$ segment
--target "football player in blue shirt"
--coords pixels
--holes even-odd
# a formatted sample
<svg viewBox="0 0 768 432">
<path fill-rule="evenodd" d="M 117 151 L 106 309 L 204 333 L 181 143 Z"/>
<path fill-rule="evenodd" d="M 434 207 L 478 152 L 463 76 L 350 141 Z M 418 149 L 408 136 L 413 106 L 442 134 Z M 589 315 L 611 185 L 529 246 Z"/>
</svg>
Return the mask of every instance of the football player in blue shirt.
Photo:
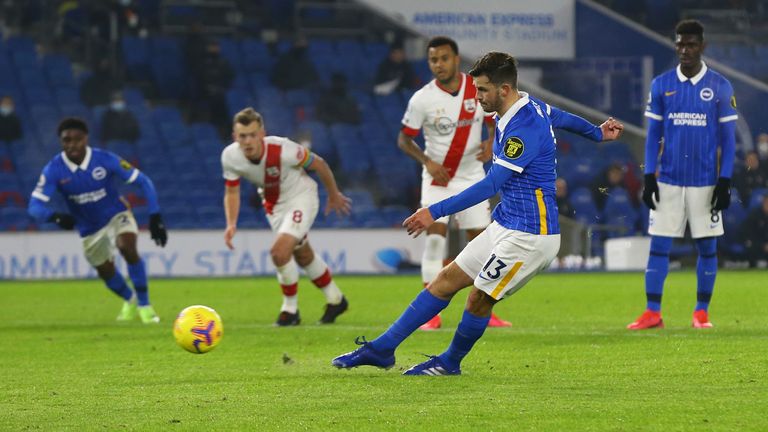
<svg viewBox="0 0 768 432">
<path fill-rule="evenodd" d="M 677 25 L 675 45 L 679 63 L 677 67 L 658 76 L 653 80 L 645 116 L 649 118 L 645 157 L 645 186 L 642 199 L 650 209 L 649 233 L 652 237 L 645 281 L 647 304 L 646 311 L 634 322 L 628 325 L 628 329 L 637 330 L 664 327 L 660 311 L 664 280 L 668 272 L 670 248 L 674 237 L 683 237 L 687 223 L 698 248 L 697 279 L 697 298 L 692 324 L 696 328 L 712 328 L 708 315 L 708 309 L 714 286 L 717 269 L 717 237 L 724 233 L 721 211 L 727 209 L 730 203 L 730 179 L 732 175 L 735 155 L 736 102 L 731 85 L 727 79 L 707 66 L 701 58 L 705 45 L 702 24 L 694 20 L 684 20 Z"/>
<path fill-rule="evenodd" d="M 126 183 L 139 184 L 143 190 L 149 206 L 151 238 L 161 247 L 167 243 L 167 232 L 161 217 L 156 192 L 152 181 L 129 163 L 110 152 L 88 146 L 88 129 L 85 122 L 76 118 L 66 118 L 59 124 L 57 132 L 63 151 L 57 155 L 45 166 L 29 202 L 29 214 L 39 222 L 52 222 L 67 230 L 77 229 L 82 239 L 86 259 L 95 269 L 108 288 L 125 301 L 117 320 L 129 321 L 139 317 L 143 323 L 156 323 L 160 320 L 149 301 L 147 277 L 145 265 L 136 248 L 138 228 L 132 213 L 120 196 L 114 183 L 115 176 Z M 126 261 L 133 289 L 129 287 L 120 271 L 115 267 L 113 259 L 115 245 Z M 65 199 L 69 213 L 54 212 L 46 204 L 57 190 Z"/>
<path fill-rule="evenodd" d="M 375 340 L 355 340 L 362 347 L 333 359 L 332 365 L 342 369 L 368 365 L 389 369 L 395 362 L 394 350 L 422 324 L 446 307 L 454 295 L 464 288 L 473 285 L 464 313 L 449 347 L 445 352 L 407 370 L 405 375 L 457 375 L 461 373 L 460 363 L 484 332 L 495 304 L 520 289 L 539 272 L 547 267 L 559 250 L 560 238 L 555 192 L 555 137 L 546 108 L 518 91 L 516 60 L 507 54 L 492 51 L 477 61 L 469 73 L 474 78 L 480 103 L 486 112 L 496 112 L 498 117 L 493 147 L 493 163 L 485 178 L 458 194 L 418 211 L 403 222 L 409 233 L 417 236 L 442 216 L 453 214 L 501 193 L 501 200 L 493 212 L 493 222 L 467 245 L 453 262 L 441 270 L 437 277 L 423 290 L 389 329 Z"/>
</svg>

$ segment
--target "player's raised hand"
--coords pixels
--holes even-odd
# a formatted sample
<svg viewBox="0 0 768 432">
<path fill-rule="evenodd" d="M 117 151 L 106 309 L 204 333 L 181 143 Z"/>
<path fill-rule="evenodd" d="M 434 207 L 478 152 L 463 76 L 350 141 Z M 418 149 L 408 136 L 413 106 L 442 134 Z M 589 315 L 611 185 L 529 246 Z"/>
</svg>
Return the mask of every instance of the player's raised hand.
<svg viewBox="0 0 768 432">
<path fill-rule="evenodd" d="M 409 235 L 413 235 L 414 238 L 417 237 L 425 230 L 434 223 L 434 219 L 428 208 L 423 207 L 404 220 L 403 225 L 406 229 Z"/>
<path fill-rule="evenodd" d="M 449 174 L 445 167 L 435 162 L 430 159 L 428 159 L 425 164 L 425 167 L 434 180 L 437 185 L 446 186 L 450 180 Z"/>
<path fill-rule="evenodd" d="M 226 227 L 224 234 L 224 238 L 226 246 L 231 250 L 234 250 L 234 246 L 232 242 L 233 239 L 236 233 L 236 226 L 232 225 L 230 225 Z"/>
<path fill-rule="evenodd" d="M 612 117 L 609 118 L 599 126 L 601 130 L 603 135 L 603 141 L 607 141 L 614 140 L 618 139 L 622 133 L 624 129 L 624 125 Z"/>
<path fill-rule="evenodd" d="M 331 211 L 335 211 L 339 215 L 349 215 L 351 210 L 351 199 L 346 196 L 340 192 L 330 193 L 328 196 L 324 213 L 327 216 Z"/>
<path fill-rule="evenodd" d="M 485 162 L 489 161 L 492 157 L 493 139 L 489 138 L 481 142 L 480 151 L 476 155 L 477 160 L 485 163 Z"/>
<path fill-rule="evenodd" d="M 152 240 L 159 246 L 163 247 L 166 245 L 168 238 L 167 230 L 162 219 L 161 215 L 159 213 L 155 213 L 149 215 L 149 227 Z"/>
</svg>

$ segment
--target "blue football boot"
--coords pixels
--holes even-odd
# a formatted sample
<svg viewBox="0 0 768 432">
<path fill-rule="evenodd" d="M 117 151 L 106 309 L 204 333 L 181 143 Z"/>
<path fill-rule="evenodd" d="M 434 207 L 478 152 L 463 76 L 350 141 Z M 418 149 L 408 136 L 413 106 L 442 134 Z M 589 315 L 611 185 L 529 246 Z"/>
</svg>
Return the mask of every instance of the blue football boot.
<svg viewBox="0 0 768 432">
<path fill-rule="evenodd" d="M 461 375 L 461 371 L 460 367 L 452 368 L 447 365 L 439 356 L 429 356 L 428 360 L 412 367 L 404 372 L 403 375 L 427 375 L 431 376 L 452 375 Z"/>
<path fill-rule="evenodd" d="M 388 369 L 394 366 L 395 362 L 394 352 L 380 352 L 375 350 L 370 346 L 370 342 L 363 337 L 357 337 L 354 342 L 361 347 L 348 353 L 338 356 L 332 360 L 332 365 L 338 368 L 353 368 L 367 365 L 385 369 Z"/>
</svg>

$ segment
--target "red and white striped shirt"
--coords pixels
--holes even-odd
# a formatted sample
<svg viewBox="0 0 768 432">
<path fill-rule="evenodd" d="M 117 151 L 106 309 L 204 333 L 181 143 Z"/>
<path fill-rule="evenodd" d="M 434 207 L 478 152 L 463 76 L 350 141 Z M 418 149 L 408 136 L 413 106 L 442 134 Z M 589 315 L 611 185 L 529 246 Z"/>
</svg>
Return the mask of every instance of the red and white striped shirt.
<svg viewBox="0 0 768 432">
<path fill-rule="evenodd" d="M 477 100 L 477 91 L 471 76 L 461 73 L 461 85 L 455 96 L 445 89 L 434 79 L 415 93 L 410 100 L 402 121 L 403 127 L 402 131 L 407 135 L 414 137 L 423 129 L 425 140 L 425 153 L 427 157 L 445 166 L 452 178 L 463 181 L 476 181 L 484 177 L 483 163 L 475 158 L 480 149 L 482 129 L 484 121 L 491 118 L 491 114 L 485 113 Z M 423 177 L 432 179 L 424 168 Z"/>
<path fill-rule="evenodd" d="M 224 178 L 228 185 L 237 185 L 242 177 L 257 186 L 267 212 L 272 213 L 274 208 L 308 192 L 317 195 L 317 183 L 308 176 L 304 168 L 308 167 L 313 159 L 312 153 L 304 147 L 286 138 L 267 135 L 264 139 L 264 150 L 258 163 L 252 162 L 246 158 L 237 142 L 232 143 L 223 150 L 221 157 Z"/>
</svg>

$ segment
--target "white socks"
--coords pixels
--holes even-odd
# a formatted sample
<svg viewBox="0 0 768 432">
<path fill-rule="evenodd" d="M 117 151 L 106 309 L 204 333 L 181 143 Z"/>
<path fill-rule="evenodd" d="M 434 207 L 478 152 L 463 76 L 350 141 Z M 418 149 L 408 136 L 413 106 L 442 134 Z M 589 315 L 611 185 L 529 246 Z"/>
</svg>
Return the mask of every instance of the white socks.
<svg viewBox="0 0 768 432">
<path fill-rule="evenodd" d="M 276 268 L 277 272 L 277 278 L 283 293 L 283 304 L 280 310 L 294 314 L 298 311 L 298 300 L 297 291 L 299 275 L 298 268 L 294 260 L 292 258 L 287 264 Z"/>
<path fill-rule="evenodd" d="M 307 276 L 322 292 L 325 297 L 328 304 L 335 305 L 341 303 L 343 294 L 333 280 L 327 265 L 321 257 L 315 254 L 313 261 L 304 268 Z"/>
<path fill-rule="evenodd" d="M 426 241 L 421 263 L 422 280 L 424 281 L 425 285 L 434 280 L 439 272 L 443 267 L 443 262 L 445 255 L 446 238 L 437 234 L 430 234 L 426 236 Z"/>
</svg>

